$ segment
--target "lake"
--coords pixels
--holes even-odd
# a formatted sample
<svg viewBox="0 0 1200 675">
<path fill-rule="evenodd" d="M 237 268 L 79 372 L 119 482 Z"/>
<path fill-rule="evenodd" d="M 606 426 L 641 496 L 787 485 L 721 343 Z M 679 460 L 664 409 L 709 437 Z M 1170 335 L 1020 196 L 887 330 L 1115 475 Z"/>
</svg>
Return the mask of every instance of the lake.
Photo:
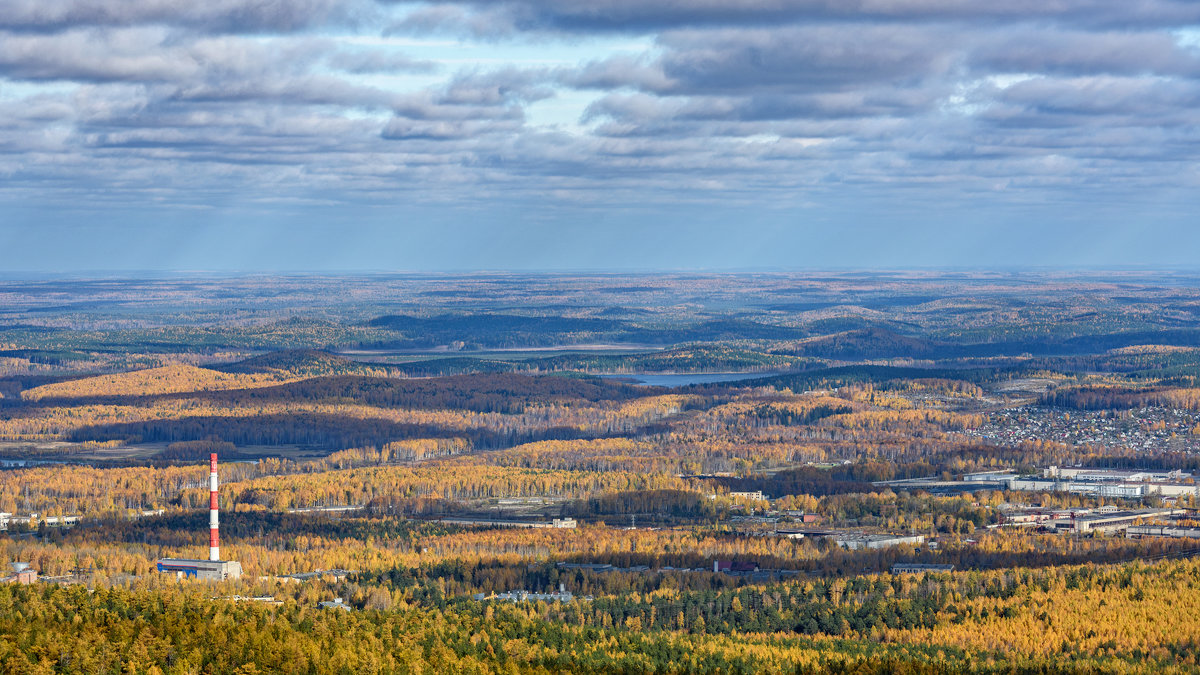
<svg viewBox="0 0 1200 675">
<path fill-rule="evenodd" d="M 781 372 L 773 372 L 731 373 L 623 373 L 599 374 L 599 377 L 607 379 L 628 380 L 640 385 L 667 387 L 678 387 L 699 384 L 736 381 L 775 376 Z"/>
</svg>

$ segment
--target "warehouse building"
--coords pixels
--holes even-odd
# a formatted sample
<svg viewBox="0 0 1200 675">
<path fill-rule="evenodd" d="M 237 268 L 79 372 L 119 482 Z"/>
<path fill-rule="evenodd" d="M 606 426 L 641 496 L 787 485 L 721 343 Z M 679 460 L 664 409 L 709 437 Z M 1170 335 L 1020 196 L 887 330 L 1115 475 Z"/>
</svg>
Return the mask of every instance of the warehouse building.
<svg viewBox="0 0 1200 675">
<path fill-rule="evenodd" d="M 1082 513 L 1078 511 L 1074 512 L 1068 517 L 1048 521 L 1047 525 L 1059 531 L 1111 533 L 1124 531 L 1132 526 L 1148 520 L 1169 518 L 1185 514 L 1187 511 L 1176 509 L 1151 509 L 1149 510 L 1124 510 Z"/>
<path fill-rule="evenodd" d="M 236 561 L 215 561 L 191 559 L 182 559 L 164 558 L 157 561 L 158 572 L 173 573 L 179 578 L 195 578 L 200 580 L 217 581 L 240 578 L 242 571 L 240 563 Z"/>
<path fill-rule="evenodd" d="M 851 550 L 868 549 L 881 549 L 904 544 L 918 545 L 923 544 L 926 538 L 922 535 L 867 534 L 857 533 L 844 533 L 835 535 L 834 540 L 838 545 Z"/>
<path fill-rule="evenodd" d="M 1178 469 L 1169 471 L 1135 470 L 1107 469 L 1084 467 L 1068 467 L 1050 466 L 1043 470 L 1043 477 L 1051 479 L 1090 482 L 1162 482 L 1181 481 L 1186 478 L 1190 478 L 1191 474 Z"/>
<path fill-rule="evenodd" d="M 1146 525 L 1148 526 L 1130 526 L 1126 531 L 1126 536 L 1130 538 L 1153 537 L 1182 538 L 1200 539 L 1200 528 L 1161 526 Z"/>
</svg>

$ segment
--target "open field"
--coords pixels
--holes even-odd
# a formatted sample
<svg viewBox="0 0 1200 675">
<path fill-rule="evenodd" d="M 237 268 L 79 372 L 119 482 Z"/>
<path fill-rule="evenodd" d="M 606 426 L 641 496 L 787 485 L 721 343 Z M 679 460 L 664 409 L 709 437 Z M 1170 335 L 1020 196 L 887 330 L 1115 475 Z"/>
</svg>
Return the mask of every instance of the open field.
<svg viewBox="0 0 1200 675">
<path fill-rule="evenodd" d="M 1167 631 L 1156 615 L 1194 616 L 1197 541 L 1185 535 L 1123 537 L 1114 527 L 1197 533 L 1195 476 L 1200 474 L 1200 288 L 1188 278 L 897 275 L 565 277 L 259 279 L 232 322 L 225 317 L 246 287 L 241 281 L 138 283 L 5 282 L 0 329 L 0 503 L 0 559 L 29 562 L 45 578 L 37 587 L 0 587 L 0 664 L 37 664 L 48 633 L 61 637 L 57 660 L 103 668 L 136 661 L 166 672 L 220 672 L 230 657 L 198 647 L 181 658 L 179 628 L 130 607 L 166 606 L 253 625 L 247 633 L 313 652 L 334 629 L 346 634 L 345 672 L 396 672 L 423 667 L 480 672 L 1040 672 L 1192 672 L 1198 656 L 1187 626 Z M 241 563 L 242 576 L 213 586 L 157 573 L 156 559 L 206 557 L 209 453 L 220 455 L 221 553 Z M 1086 485 L 1041 479 L 1046 472 L 1086 470 L 1117 477 Z M 259 649 L 214 627 L 245 663 L 269 664 Z M 150 645 L 121 636 L 138 615 L 165 641 Z M 57 616 L 98 617 L 99 603 L 118 620 L 65 625 Z M 918 575 L 892 575 L 896 563 L 943 566 Z M 330 284 L 355 290 L 323 305 L 313 303 Z M 112 651 L 98 653 L 83 636 L 112 641 Z M 334 672 L 294 653 L 313 672 Z M 272 596 L 266 603 L 214 599 Z M 56 305 L 38 304 L 52 286 Z"/>
</svg>

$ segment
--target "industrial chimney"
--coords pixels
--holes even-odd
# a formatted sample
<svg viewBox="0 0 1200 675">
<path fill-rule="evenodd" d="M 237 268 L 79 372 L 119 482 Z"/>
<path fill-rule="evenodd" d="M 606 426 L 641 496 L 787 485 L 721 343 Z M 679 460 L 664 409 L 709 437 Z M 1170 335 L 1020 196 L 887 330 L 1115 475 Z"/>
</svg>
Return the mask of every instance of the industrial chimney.
<svg viewBox="0 0 1200 675">
<path fill-rule="evenodd" d="M 220 561 L 218 526 L 218 474 L 217 470 L 218 458 L 217 453 L 210 453 L 210 526 L 209 555 L 208 560 L 169 558 L 158 559 L 157 568 L 159 572 L 173 574 L 180 579 L 188 577 L 209 581 L 220 581 L 239 578 L 242 571 L 239 561 Z"/>
<path fill-rule="evenodd" d="M 218 457 L 216 453 L 210 453 L 210 528 L 209 561 L 220 561 L 219 548 L 218 519 L 218 473 L 217 469 Z"/>
</svg>

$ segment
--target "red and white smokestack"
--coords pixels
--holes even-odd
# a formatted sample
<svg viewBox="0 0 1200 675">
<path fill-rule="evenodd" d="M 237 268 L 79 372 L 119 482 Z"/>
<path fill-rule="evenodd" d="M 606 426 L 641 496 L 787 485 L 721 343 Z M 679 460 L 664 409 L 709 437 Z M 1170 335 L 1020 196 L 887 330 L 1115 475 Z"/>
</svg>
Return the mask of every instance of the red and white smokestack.
<svg viewBox="0 0 1200 675">
<path fill-rule="evenodd" d="M 210 528 L 209 561 L 219 561 L 218 507 L 218 476 L 217 465 L 218 461 L 216 453 L 210 453 Z"/>
</svg>

